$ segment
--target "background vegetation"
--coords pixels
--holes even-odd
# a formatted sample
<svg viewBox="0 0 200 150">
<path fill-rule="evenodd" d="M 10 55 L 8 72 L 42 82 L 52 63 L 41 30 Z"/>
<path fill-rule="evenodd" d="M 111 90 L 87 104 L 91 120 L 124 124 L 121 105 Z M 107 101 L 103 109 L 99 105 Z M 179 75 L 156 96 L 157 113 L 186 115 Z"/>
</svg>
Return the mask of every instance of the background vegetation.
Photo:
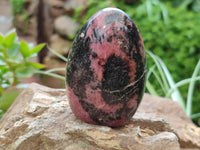
<svg viewBox="0 0 200 150">
<path fill-rule="evenodd" d="M 13 22 L 14 26 L 18 28 L 19 31 L 20 29 L 22 33 L 26 33 L 26 32 L 28 25 L 28 14 L 27 14 L 25 2 L 27 1 L 23 0 L 10 0 L 11 6 L 12 4 L 12 8 Z M 22 24 L 23 22 L 23 26 L 20 26 L 20 24 L 18 24 L 19 20 Z"/>
<path fill-rule="evenodd" d="M 80 7 L 76 12 L 76 20 L 83 24 L 97 11 L 106 7 L 116 7 L 121 9 L 127 13 L 133 20 L 138 26 L 142 36 L 145 45 L 145 49 L 149 50 L 160 57 L 164 62 L 169 70 L 170 73 L 175 82 L 191 77 L 195 68 L 200 57 L 200 33 L 199 29 L 200 21 L 200 0 L 157 0 L 141 0 L 136 2 L 132 4 L 127 4 L 123 1 L 117 0 L 111 0 L 103 1 L 105 0 L 94 1 L 90 0 L 87 5 L 88 5 L 87 12 Z M 192 100 L 193 102 L 192 107 L 191 114 L 195 114 L 200 112 L 200 82 L 197 80 L 193 93 Z M 160 96 L 166 96 L 166 93 L 164 92 L 155 76 L 152 76 L 148 79 L 152 82 L 153 89 L 156 89 L 156 93 Z M 185 104 L 187 103 L 188 91 L 188 85 L 184 85 L 179 88 Z M 155 63 L 153 59 L 151 59 L 150 55 L 147 55 L 148 65 L 149 70 Z M 197 124 L 198 117 L 194 120 Z"/>
<path fill-rule="evenodd" d="M 46 45 L 42 44 L 41 44 L 35 47 L 32 46 L 34 45 L 29 45 L 24 41 L 19 42 L 16 33 L 13 31 L 11 31 L 5 35 L 0 34 L 0 119 L 3 114 L 9 107 L 15 99 L 18 96 L 19 92 L 18 90 L 6 90 L 9 88 L 14 87 L 20 83 L 20 79 L 27 78 L 33 76 L 34 73 L 40 69 L 44 68 L 45 66 L 41 64 L 33 62 L 30 62 L 30 59 L 36 56 L 39 51 Z"/>
</svg>

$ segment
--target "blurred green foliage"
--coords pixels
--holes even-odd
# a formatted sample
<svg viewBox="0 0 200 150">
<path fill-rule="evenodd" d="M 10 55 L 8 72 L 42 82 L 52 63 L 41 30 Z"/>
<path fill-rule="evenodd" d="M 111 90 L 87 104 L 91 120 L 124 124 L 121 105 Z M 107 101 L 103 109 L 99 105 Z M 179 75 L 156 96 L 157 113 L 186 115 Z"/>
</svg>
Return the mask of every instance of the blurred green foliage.
<svg viewBox="0 0 200 150">
<path fill-rule="evenodd" d="M 1 115 L 5 112 L 15 99 L 19 92 L 17 91 L 7 91 L 8 88 L 13 87 L 20 83 L 20 79 L 31 77 L 36 71 L 45 67 L 44 65 L 35 62 L 31 62 L 30 59 L 36 56 L 39 51 L 41 51 L 45 44 L 41 44 L 34 47 L 33 46 L 28 44 L 24 41 L 19 42 L 18 39 L 16 32 L 11 31 L 5 35 L 0 34 L 0 117 L 1 119 Z"/>
<path fill-rule="evenodd" d="M 12 13 L 14 18 L 13 21 L 14 26 L 18 29 L 17 30 L 21 31 L 24 35 L 25 34 L 27 30 L 29 21 L 28 14 L 27 14 L 25 2 L 27 1 L 24 0 L 10 0 L 10 1 L 12 8 Z"/>
<path fill-rule="evenodd" d="M 24 7 L 25 1 L 26 0 L 10 0 L 10 1 L 12 5 L 12 12 L 14 15 L 22 13 L 25 9 Z"/>
<path fill-rule="evenodd" d="M 127 4 L 122 0 L 100 0 L 96 1 L 90 0 L 87 5 L 87 10 L 83 10 L 81 7 L 76 11 L 75 16 L 76 20 L 83 24 L 95 13 L 101 9 L 108 7 L 116 7 L 126 12 L 133 20 L 138 26 L 144 42 L 145 48 L 151 51 L 162 59 L 166 65 L 173 77 L 176 82 L 191 77 L 197 63 L 200 57 L 200 33 L 199 29 L 200 23 L 200 0 L 145 0 L 141 0 L 132 4 Z M 199 80 L 196 84 L 194 93 L 193 98 L 194 99 L 192 113 L 198 113 L 200 109 L 200 84 Z M 179 89 L 183 94 L 184 99 L 187 99 L 188 86 L 184 86 Z M 151 59 L 147 57 L 148 66 L 151 67 L 154 63 Z M 156 81 L 153 85 L 158 89 Z M 164 93 L 157 91 L 162 97 Z M 154 79 L 151 80 L 154 82 Z"/>
<path fill-rule="evenodd" d="M 15 30 L 11 30 L 6 34 L 4 35 L 0 33 L 0 119 L 14 101 L 24 87 L 23 84 L 19 84 L 22 79 L 31 77 L 35 74 L 42 74 L 54 77 L 63 80 L 63 82 L 65 81 L 65 77 L 64 77 L 53 72 L 60 71 L 65 71 L 65 68 L 60 68 L 50 69 L 46 71 L 44 70 L 39 70 L 45 68 L 45 65 L 36 62 L 30 61 L 33 60 L 31 59 L 36 57 L 39 52 L 41 51 L 46 44 L 40 44 L 34 47 L 35 46 L 24 41 L 19 41 L 19 39 Z M 67 61 L 65 57 L 56 52 L 51 49 L 49 49 L 50 51 L 62 59 L 64 60 L 62 61 Z"/>
</svg>

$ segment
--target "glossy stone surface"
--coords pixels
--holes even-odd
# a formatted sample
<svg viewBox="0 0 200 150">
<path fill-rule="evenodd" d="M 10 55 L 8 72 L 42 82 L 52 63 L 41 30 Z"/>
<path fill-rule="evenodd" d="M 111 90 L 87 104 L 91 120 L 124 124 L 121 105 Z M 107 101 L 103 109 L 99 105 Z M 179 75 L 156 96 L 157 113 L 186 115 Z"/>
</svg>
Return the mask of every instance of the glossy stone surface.
<svg viewBox="0 0 200 150">
<path fill-rule="evenodd" d="M 77 35 L 73 43 L 72 48 L 69 54 L 69 60 L 67 64 L 66 81 L 66 88 L 69 99 L 70 106 L 74 114 L 79 118 L 89 123 L 104 125 L 115 127 L 121 126 L 127 123 L 131 119 L 137 108 L 143 95 L 145 85 L 146 69 L 146 59 L 143 41 L 138 29 L 135 24 L 129 16 L 121 10 L 114 8 L 105 8 L 92 16 L 82 28 Z"/>
</svg>

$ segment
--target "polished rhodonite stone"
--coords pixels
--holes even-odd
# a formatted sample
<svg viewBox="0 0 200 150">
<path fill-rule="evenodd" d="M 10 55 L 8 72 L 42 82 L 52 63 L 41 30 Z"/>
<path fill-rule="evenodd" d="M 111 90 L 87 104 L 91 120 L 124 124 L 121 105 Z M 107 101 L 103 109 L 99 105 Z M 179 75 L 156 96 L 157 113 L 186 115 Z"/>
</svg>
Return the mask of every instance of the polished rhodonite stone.
<svg viewBox="0 0 200 150">
<path fill-rule="evenodd" d="M 146 66 L 146 61 L 144 45 L 138 29 L 135 24 L 129 16 L 121 10 L 114 8 L 105 8 L 92 16 L 85 24 L 76 36 L 69 54 L 67 66 L 66 79 L 66 86 L 67 94 L 69 98 L 70 106 L 74 114 L 79 118 L 89 123 L 111 126 L 112 127 L 122 126 L 130 120 L 135 112 L 142 98 L 145 86 Z"/>
</svg>

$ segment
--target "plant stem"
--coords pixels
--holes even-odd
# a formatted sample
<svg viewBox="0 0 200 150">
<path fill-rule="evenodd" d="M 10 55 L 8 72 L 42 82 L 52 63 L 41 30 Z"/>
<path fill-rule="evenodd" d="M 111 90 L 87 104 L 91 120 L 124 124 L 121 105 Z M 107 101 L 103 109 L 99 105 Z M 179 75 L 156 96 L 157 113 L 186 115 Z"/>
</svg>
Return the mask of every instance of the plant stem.
<svg viewBox="0 0 200 150">
<path fill-rule="evenodd" d="M 38 70 L 34 72 L 37 74 L 42 74 L 54 77 L 62 80 L 65 81 L 65 77 L 62 76 L 54 73 L 51 73 L 47 71 L 42 71 Z"/>
<path fill-rule="evenodd" d="M 66 71 L 66 69 L 64 68 L 53 68 L 55 69 L 51 69 L 46 71 L 45 72 L 49 73 L 57 71 Z"/>
<path fill-rule="evenodd" d="M 52 49 L 47 45 L 48 50 L 52 53 L 59 57 L 61 59 L 66 62 L 68 62 L 68 59 L 63 56 L 54 50 Z"/>
</svg>

